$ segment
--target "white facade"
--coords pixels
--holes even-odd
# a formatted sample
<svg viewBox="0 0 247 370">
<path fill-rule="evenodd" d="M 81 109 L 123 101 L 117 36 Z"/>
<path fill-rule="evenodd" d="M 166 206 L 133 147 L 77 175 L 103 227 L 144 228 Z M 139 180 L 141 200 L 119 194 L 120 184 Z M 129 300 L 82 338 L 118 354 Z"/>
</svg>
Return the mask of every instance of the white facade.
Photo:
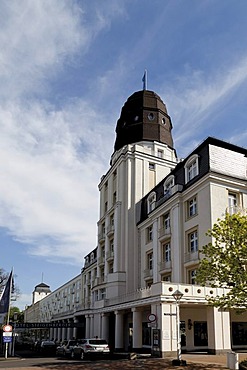
<svg viewBox="0 0 247 370">
<path fill-rule="evenodd" d="M 247 162 L 247 150 L 209 137 L 183 161 L 178 163 L 175 149 L 163 142 L 145 139 L 135 143 L 129 143 L 114 152 L 109 170 L 102 178 L 99 185 L 100 197 L 100 214 L 98 224 L 98 246 L 85 257 L 85 263 L 80 275 L 73 279 L 39 302 L 39 322 L 58 322 L 62 325 L 69 322 L 80 324 L 79 328 L 51 329 L 50 337 L 61 339 L 76 337 L 103 337 L 108 340 L 112 349 L 123 350 L 150 351 L 161 356 L 174 355 L 177 347 L 176 330 L 175 303 L 172 293 L 179 289 L 183 294 L 180 304 L 180 314 L 182 338 L 182 347 L 184 351 L 206 350 L 212 353 L 226 352 L 233 348 L 246 347 L 240 332 L 241 325 L 247 328 L 247 313 L 237 317 L 235 312 L 224 311 L 208 306 L 206 296 L 213 296 L 224 293 L 224 289 L 214 289 L 197 286 L 195 279 L 200 257 L 199 249 L 209 241 L 205 234 L 225 212 L 244 212 L 247 208 L 247 184 L 246 180 Z M 26 321 L 33 321 L 32 306 L 26 312 Z M 165 111 L 159 120 L 169 117 Z M 150 313 L 156 319 L 150 324 Z"/>
</svg>

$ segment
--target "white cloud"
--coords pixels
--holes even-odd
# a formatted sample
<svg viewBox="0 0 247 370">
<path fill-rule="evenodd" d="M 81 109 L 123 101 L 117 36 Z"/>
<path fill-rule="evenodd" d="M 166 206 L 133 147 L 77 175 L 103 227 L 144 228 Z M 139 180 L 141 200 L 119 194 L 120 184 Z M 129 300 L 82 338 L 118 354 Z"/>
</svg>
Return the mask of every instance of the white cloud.
<svg viewBox="0 0 247 370">
<path fill-rule="evenodd" d="M 57 255 L 68 257 L 72 254 L 75 260 L 84 251 L 94 247 L 93 243 L 96 239 L 96 222 L 98 214 L 98 194 L 97 185 L 109 158 L 111 146 L 106 144 L 109 137 L 106 122 L 102 121 L 102 117 L 82 101 L 77 101 L 60 112 L 46 111 L 37 103 L 25 108 L 17 106 L 0 110 L 0 122 L 4 122 L 0 142 L 1 171 L 0 178 L 0 220 L 1 226 L 8 228 L 17 240 L 34 245 L 33 254 L 50 256 Z M 20 111 L 22 115 L 21 121 L 19 117 Z"/>
<path fill-rule="evenodd" d="M 176 123 L 177 130 L 176 137 L 176 143 L 179 147 L 191 137 L 191 133 L 200 132 L 203 128 L 206 120 L 208 128 L 214 121 L 207 119 L 211 114 L 211 117 L 219 112 L 228 104 L 230 99 L 241 85 L 247 82 L 247 57 L 243 57 L 238 63 L 226 68 L 223 67 L 210 77 L 201 71 L 193 71 L 187 67 L 187 73 L 182 78 L 178 78 L 173 87 L 164 87 L 163 89 L 169 111 L 173 112 L 173 119 Z M 190 142 L 190 149 L 196 143 Z"/>
<path fill-rule="evenodd" d="M 98 194 L 97 185 L 101 176 L 105 171 L 113 145 L 113 132 L 98 110 L 90 101 L 75 99 L 64 103 L 63 109 L 59 110 L 46 100 L 46 92 L 50 98 L 51 79 L 58 77 L 67 63 L 74 63 L 78 52 L 81 56 L 86 53 L 92 41 L 101 30 L 108 27 L 114 18 L 124 13 L 124 8 L 110 1 L 104 6 L 98 6 L 96 14 L 84 3 L 64 0 L 42 1 L 26 0 L 22 2 L 15 0 L 1 2 L 0 7 L 0 60 L 1 64 L 0 77 L 0 123 L 1 127 L 0 146 L 1 169 L 0 174 L 0 226 L 6 228 L 13 238 L 29 246 L 28 251 L 31 255 L 42 256 L 53 261 L 67 259 L 69 263 L 81 264 L 82 256 L 96 245 L 96 221 L 98 217 Z M 41 95 L 43 100 L 37 100 Z"/>
</svg>

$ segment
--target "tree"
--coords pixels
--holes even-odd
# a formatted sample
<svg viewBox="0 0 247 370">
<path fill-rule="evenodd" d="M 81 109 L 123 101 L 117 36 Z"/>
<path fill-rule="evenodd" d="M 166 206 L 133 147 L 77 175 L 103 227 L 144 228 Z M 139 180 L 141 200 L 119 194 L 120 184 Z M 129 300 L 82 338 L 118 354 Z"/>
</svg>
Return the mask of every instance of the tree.
<svg viewBox="0 0 247 370">
<path fill-rule="evenodd" d="M 10 320 L 8 321 L 13 322 L 23 322 L 24 320 L 24 314 L 18 307 L 12 306 L 14 307 L 10 307 Z"/>
<path fill-rule="evenodd" d="M 218 219 L 211 230 L 206 233 L 211 239 L 211 242 L 204 246 L 200 252 L 204 255 L 200 263 L 197 273 L 196 279 L 198 283 L 204 286 L 210 286 L 214 288 L 219 287 L 229 288 L 224 295 L 208 299 L 211 304 L 217 307 L 225 308 L 229 308 L 233 307 L 247 309 L 247 216 L 239 214 L 226 214 L 225 219 Z"/>
<path fill-rule="evenodd" d="M 8 273 L 6 273 L 4 269 L 0 268 L 0 293 L 2 292 L 7 281 L 8 277 Z"/>
</svg>

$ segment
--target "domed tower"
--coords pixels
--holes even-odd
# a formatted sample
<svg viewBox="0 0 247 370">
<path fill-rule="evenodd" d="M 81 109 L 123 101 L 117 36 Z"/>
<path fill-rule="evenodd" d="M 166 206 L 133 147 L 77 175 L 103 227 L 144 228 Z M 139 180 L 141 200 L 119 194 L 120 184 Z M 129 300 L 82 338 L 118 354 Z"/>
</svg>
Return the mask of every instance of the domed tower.
<svg viewBox="0 0 247 370">
<path fill-rule="evenodd" d="M 173 145 L 172 132 L 172 124 L 165 105 L 161 99 L 155 92 L 147 90 L 134 92 L 123 105 L 116 127 L 116 138 L 113 153 L 111 157 L 110 167 L 106 174 L 102 177 L 99 185 L 100 195 L 100 215 L 98 225 L 98 265 L 97 270 L 98 282 L 92 290 L 106 292 L 107 298 L 132 292 L 140 287 L 138 268 L 139 264 L 138 243 L 138 231 L 137 224 L 140 212 L 140 200 L 166 176 L 170 173 L 177 163 L 177 156 Z"/>
<path fill-rule="evenodd" d="M 116 130 L 116 139 L 114 148 L 115 152 L 125 145 L 142 141 L 156 141 L 167 145 L 171 148 L 173 148 L 173 141 L 171 132 L 172 128 L 172 124 L 165 105 L 159 96 L 155 92 L 147 90 L 142 90 L 131 95 L 123 106 L 120 117 L 118 120 Z"/>
<path fill-rule="evenodd" d="M 51 293 L 50 286 L 44 283 L 41 283 L 36 286 L 33 292 L 33 297 L 32 304 L 34 304 L 42 299 Z"/>
</svg>

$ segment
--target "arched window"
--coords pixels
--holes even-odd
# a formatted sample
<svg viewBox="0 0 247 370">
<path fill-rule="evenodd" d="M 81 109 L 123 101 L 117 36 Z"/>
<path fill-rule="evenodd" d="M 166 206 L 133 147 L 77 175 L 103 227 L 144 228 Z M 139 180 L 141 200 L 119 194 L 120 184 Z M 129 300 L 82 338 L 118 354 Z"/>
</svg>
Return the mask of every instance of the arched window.
<svg viewBox="0 0 247 370">
<path fill-rule="evenodd" d="M 164 195 L 166 195 L 170 193 L 171 192 L 171 188 L 175 185 L 175 179 L 174 175 L 169 176 L 165 181 L 164 184 Z"/>
<path fill-rule="evenodd" d="M 185 183 L 187 183 L 193 179 L 193 178 L 199 174 L 199 169 L 198 160 L 199 156 L 196 154 L 195 154 L 189 158 L 185 164 Z"/>
<path fill-rule="evenodd" d="M 153 210 L 155 209 L 156 195 L 155 191 L 154 193 L 153 191 L 148 197 L 148 213 L 149 213 Z"/>
</svg>

